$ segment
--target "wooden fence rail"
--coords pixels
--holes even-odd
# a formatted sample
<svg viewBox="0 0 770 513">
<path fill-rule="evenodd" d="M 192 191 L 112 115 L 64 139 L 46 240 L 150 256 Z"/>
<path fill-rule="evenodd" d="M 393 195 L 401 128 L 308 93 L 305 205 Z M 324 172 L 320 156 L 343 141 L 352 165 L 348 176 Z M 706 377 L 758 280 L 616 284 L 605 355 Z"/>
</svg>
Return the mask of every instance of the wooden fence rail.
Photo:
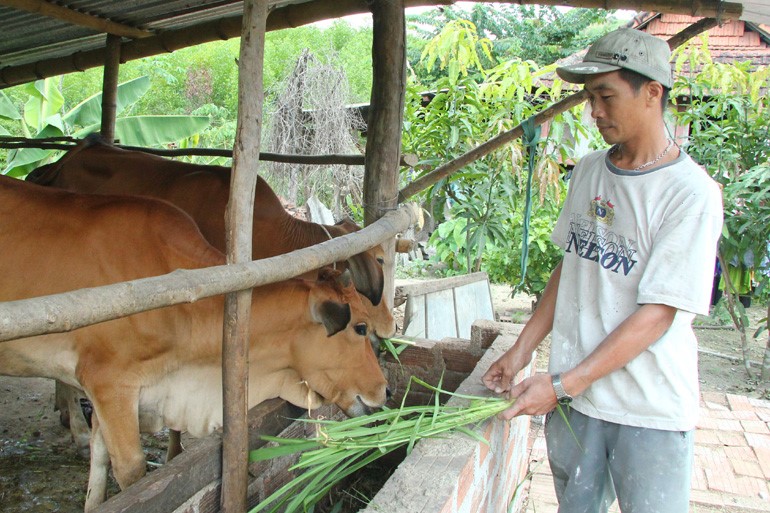
<svg viewBox="0 0 770 513">
<path fill-rule="evenodd" d="M 388 213 L 373 224 L 359 231 L 283 255 L 245 263 L 190 270 L 178 270 L 165 275 L 35 298 L 0 303 L 0 342 L 42 334 L 65 332 L 92 324 L 171 305 L 194 302 L 203 298 L 281 281 L 360 253 L 395 236 L 417 221 L 419 211 L 415 205 L 408 204 Z"/>
</svg>

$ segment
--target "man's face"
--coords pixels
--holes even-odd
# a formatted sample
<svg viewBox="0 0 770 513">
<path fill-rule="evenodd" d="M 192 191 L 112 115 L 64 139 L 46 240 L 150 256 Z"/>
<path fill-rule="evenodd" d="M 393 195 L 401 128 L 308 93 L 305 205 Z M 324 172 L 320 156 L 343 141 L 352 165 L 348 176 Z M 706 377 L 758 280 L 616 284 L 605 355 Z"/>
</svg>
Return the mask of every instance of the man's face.
<svg viewBox="0 0 770 513">
<path fill-rule="evenodd" d="M 588 93 L 592 116 L 595 120 L 597 127 L 605 141 L 610 144 L 623 143 L 633 138 L 643 127 L 648 103 L 643 92 L 636 92 L 629 83 L 621 78 L 619 72 L 616 71 L 587 77 L 585 81 L 585 89 Z"/>
</svg>

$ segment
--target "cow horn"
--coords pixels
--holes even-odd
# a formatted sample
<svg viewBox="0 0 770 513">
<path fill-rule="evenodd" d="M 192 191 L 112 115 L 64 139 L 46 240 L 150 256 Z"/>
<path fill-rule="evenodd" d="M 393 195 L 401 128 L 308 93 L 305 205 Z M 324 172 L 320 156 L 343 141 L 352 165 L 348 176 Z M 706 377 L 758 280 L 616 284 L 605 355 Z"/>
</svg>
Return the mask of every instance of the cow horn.
<svg viewBox="0 0 770 513">
<path fill-rule="evenodd" d="M 353 281 L 353 275 L 349 269 L 345 269 L 336 279 L 338 284 L 339 284 L 343 287 L 349 287 Z"/>
<path fill-rule="evenodd" d="M 357 254 L 348 259 L 348 269 L 351 271 L 353 282 L 357 291 L 368 298 L 373 305 L 377 306 L 382 299 L 384 284 L 384 276 L 381 270 L 378 270 L 374 264 L 372 259 L 365 254 Z"/>
</svg>

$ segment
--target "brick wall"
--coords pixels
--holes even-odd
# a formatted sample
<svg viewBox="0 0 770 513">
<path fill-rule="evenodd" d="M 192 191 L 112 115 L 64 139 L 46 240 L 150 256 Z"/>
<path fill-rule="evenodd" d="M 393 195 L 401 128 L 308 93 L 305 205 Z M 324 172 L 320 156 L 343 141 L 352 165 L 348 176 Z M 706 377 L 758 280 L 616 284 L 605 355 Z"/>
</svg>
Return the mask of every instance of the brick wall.
<svg viewBox="0 0 770 513">
<path fill-rule="evenodd" d="M 530 419 L 525 416 L 509 422 L 492 419 L 476 427 L 475 431 L 489 443 L 484 443 L 460 434 L 443 439 L 424 440 L 419 442 L 363 512 L 368 513 L 493 513 L 518 512 L 522 498 L 516 494 L 519 483 L 523 483 L 527 469 L 527 443 Z M 491 323 L 483 323 L 474 329 L 468 352 L 472 354 L 476 348 L 484 347 L 494 336 L 494 341 L 457 389 L 459 393 L 484 396 L 489 393 L 481 383 L 481 377 L 491 363 L 512 345 L 521 327 Z M 453 372 L 451 359 L 435 357 L 433 369 L 444 369 L 445 374 Z M 450 340 L 435 344 L 429 349 L 439 355 L 444 354 L 443 349 L 457 345 L 460 341 Z M 427 355 L 430 344 L 421 342 L 419 351 Z M 531 374 L 531 366 L 522 372 L 518 379 Z M 463 404 L 462 400 L 453 397 L 448 404 Z M 429 367 L 425 366 L 425 372 L 430 374 Z"/>
</svg>

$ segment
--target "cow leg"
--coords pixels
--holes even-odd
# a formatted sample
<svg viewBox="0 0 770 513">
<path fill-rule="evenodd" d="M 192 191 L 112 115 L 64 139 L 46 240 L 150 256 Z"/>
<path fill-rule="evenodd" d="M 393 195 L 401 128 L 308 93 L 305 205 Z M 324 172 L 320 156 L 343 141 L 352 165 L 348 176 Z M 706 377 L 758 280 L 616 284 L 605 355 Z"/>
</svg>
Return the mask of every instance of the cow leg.
<svg viewBox="0 0 770 513">
<path fill-rule="evenodd" d="M 57 401 L 60 405 L 60 412 L 66 409 L 69 413 L 69 428 L 77 449 L 79 455 L 84 458 L 89 459 L 89 446 L 91 431 L 82 409 L 80 399 L 85 397 L 83 393 L 71 386 L 61 383 L 57 381 Z"/>
<path fill-rule="evenodd" d="M 63 388 L 67 386 L 55 379 L 55 396 L 54 400 L 55 404 L 55 411 L 60 411 L 60 422 L 64 427 L 69 429 L 70 425 L 70 420 L 69 405 L 67 393 Z"/>
<path fill-rule="evenodd" d="M 92 418 L 91 444 L 90 451 L 90 464 L 89 479 L 84 511 L 88 512 L 93 510 L 103 503 L 106 497 L 106 492 L 108 473 L 110 461 L 108 451 L 102 433 L 98 415 L 94 414 Z"/>
<path fill-rule="evenodd" d="M 181 444 L 181 432 L 174 430 L 169 430 L 169 441 L 166 456 L 165 463 L 168 463 L 174 458 L 183 452 L 183 448 Z"/>
<path fill-rule="evenodd" d="M 138 412 L 138 389 L 113 376 L 114 381 L 109 385 L 105 385 L 89 388 L 89 394 L 92 399 L 94 410 L 93 417 L 99 418 L 100 433 L 109 454 L 114 476 L 121 489 L 126 488 L 144 476 L 146 472 L 146 460 L 141 445 Z"/>
</svg>

